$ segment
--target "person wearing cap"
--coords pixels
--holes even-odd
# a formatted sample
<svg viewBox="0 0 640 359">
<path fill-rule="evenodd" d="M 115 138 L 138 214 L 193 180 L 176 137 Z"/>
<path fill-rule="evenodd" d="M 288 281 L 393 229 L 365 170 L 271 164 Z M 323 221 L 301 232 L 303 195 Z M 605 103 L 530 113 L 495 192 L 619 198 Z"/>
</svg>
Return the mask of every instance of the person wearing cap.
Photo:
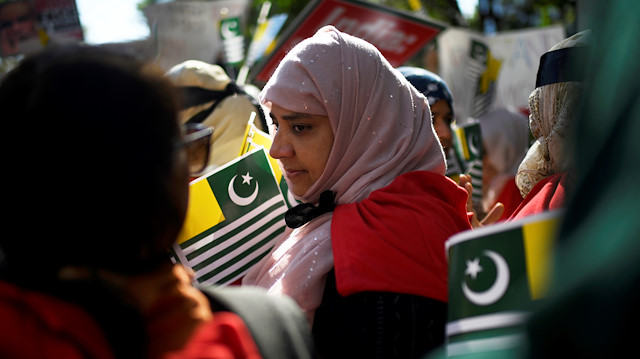
<svg viewBox="0 0 640 359">
<path fill-rule="evenodd" d="M 434 129 L 427 99 L 397 71 L 372 44 L 327 25 L 289 50 L 259 95 L 273 122 L 270 155 L 278 161 L 290 190 L 303 203 L 285 212 L 286 228 L 271 251 L 246 274 L 242 284 L 267 288 L 269 293 L 291 295 L 306 313 L 320 357 L 328 358 L 419 358 L 443 344 L 447 311 L 447 266 L 444 243 L 453 234 L 471 228 L 466 210 L 467 192 L 445 175 L 446 164 L 443 149 Z"/>
<path fill-rule="evenodd" d="M 590 44 L 590 30 L 585 30 L 561 41 L 541 56 L 536 82 L 536 87 L 529 96 L 529 125 L 531 133 L 536 140 L 531 146 L 518 168 L 516 176 L 516 183 L 524 199 L 508 220 L 514 220 L 545 211 L 563 208 L 565 204 L 565 194 L 572 181 L 571 177 L 573 160 L 567 151 L 568 139 L 573 127 L 574 118 L 582 91 L 584 74 L 578 66 L 581 62 L 572 60 L 587 57 Z"/>
<path fill-rule="evenodd" d="M 239 156 L 240 151 L 247 125 L 254 112 L 255 114 L 254 124 L 259 130 L 267 131 L 265 119 L 262 109 L 255 98 L 241 86 L 237 85 L 226 73 L 221 66 L 197 60 L 187 60 L 170 68 L 166 74 L 180 90 L 183 101 L 180 117 L 182 123 L 197 123 L 214 128 L 213 139 L 211 143 L 211 155 L 207 168 L 210 170 L 225 164 Z"/>
</svg>

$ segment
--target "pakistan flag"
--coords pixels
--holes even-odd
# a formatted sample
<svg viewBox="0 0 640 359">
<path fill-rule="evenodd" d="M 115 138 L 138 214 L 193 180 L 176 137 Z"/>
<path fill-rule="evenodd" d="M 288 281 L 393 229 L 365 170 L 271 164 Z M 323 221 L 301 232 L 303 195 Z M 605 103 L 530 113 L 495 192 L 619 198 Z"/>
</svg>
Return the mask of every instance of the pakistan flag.
<svg viewBox="0 0 640 359">
<path fill-rule="evenodd" d="M 556 211 L 537 215 L 518 221 L 501 223 L 460 233 L 451 237 L 446 244 L 449 263 L 449 295 L 447 329 L 447 357 L 472 357 L 476 354 L 488 352 L 499 357 L 522 348 L 524 336 L 524 325 L 536 302 L 545 297 L 549 282 L 551 253 L 555 239 L 555 234 L 562 212 Z"/>
<path fill-rule="evenodd" d="M 284 214 L 288 209 L 263 147 L 249 152 L 195 181 L 190 184 L 189 205 L 185 223 L 174 249 L 176 261 L 194 269 L 198 283 L 223 285 L 231 283 L 246 274 L 247 270 L 268 253 L 285 227 Z"/>
</svg>

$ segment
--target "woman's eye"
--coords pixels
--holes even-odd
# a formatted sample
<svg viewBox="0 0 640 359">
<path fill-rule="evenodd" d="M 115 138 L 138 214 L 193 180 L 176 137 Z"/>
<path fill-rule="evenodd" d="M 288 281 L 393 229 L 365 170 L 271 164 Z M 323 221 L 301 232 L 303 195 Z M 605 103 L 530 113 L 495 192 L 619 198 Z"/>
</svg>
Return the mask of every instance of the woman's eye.
<svg viewBox="0 0 640 359">
<path fill-rule="evenodd" d="M 302 125 L 293 125 L 292 128 L 295 133 L 301 133 L 308 129 L 309 127 L 310 126 Z"/>
</svg>

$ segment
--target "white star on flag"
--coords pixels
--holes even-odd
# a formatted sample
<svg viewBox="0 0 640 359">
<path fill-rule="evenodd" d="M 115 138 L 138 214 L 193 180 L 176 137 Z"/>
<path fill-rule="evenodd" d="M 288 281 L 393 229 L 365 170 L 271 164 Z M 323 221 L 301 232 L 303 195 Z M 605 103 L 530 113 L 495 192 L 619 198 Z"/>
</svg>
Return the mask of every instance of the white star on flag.
<svg viewBox="0 0 640 359">
<path fill-rule="evenodd" d="M 467 260 L 466 263 L 466 267 L 465 274 L 469 275 L 474 279 L 476 279 L 479 272 L 480 272 L 484 269 L 479 265 L 479 258 L 476 257 L 474 260 Z"/>
<path fill-rule="evenodd" d="M 246 184 L 250 185 L 250 181 L 254 178 L 250 176 L 249 172 L 248 171 L 246 175 L 242 175 L 243 180 L 242 184 Z"/>
</svg>

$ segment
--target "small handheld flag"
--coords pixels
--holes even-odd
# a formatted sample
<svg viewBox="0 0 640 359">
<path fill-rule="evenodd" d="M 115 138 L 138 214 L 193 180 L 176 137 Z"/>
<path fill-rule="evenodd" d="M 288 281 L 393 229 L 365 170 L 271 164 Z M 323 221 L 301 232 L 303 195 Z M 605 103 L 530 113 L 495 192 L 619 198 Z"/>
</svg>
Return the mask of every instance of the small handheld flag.
<svg viewBox="0 0 640 359">
<path fill-rule="evenodd" d="M 477 211 L 481 213 L 482 190 L 482 184 L 483 171 L 482 167 L 483 151 L 483 146 L 481 128 L 480 123 L 476 121 L 460 125 L 454 127 L 454 133 L 453 140 L 455 157 L 460 160 L 464 167 L 462 172 L 470 175 L 473 187 L 472 200 Z"/>
<path fill-rule="evenodd" d="M 519 348 L 522 343 L 525 323 L 535 303 L 545 298 L 552 273 L 550 264 L 556 231 L 563 215 L 563 211 L 554 211 L 531 216 L 518 221 L 501 223 L 463 232 L 453 236 L 445 243 L 449 264 L 449 293 L 447 334 L 447 358 L 470 358 L 481 353 L 492 353 L 497 357 L 501 357 Z"/>
<path fill-rule="evenodd" d="M 272 248 L 278 236 L 283 232 L 285 227 L 284 214 L 288 208 L 284 198 L 281 193 L 264 148 L 256 148 L 208 174 L 191 182 L 188 208 L 184 226 L 173 249 L 175 260 L 195 270 L 197 283 L 226 285 L 240 278 Z"/>
</svg>

